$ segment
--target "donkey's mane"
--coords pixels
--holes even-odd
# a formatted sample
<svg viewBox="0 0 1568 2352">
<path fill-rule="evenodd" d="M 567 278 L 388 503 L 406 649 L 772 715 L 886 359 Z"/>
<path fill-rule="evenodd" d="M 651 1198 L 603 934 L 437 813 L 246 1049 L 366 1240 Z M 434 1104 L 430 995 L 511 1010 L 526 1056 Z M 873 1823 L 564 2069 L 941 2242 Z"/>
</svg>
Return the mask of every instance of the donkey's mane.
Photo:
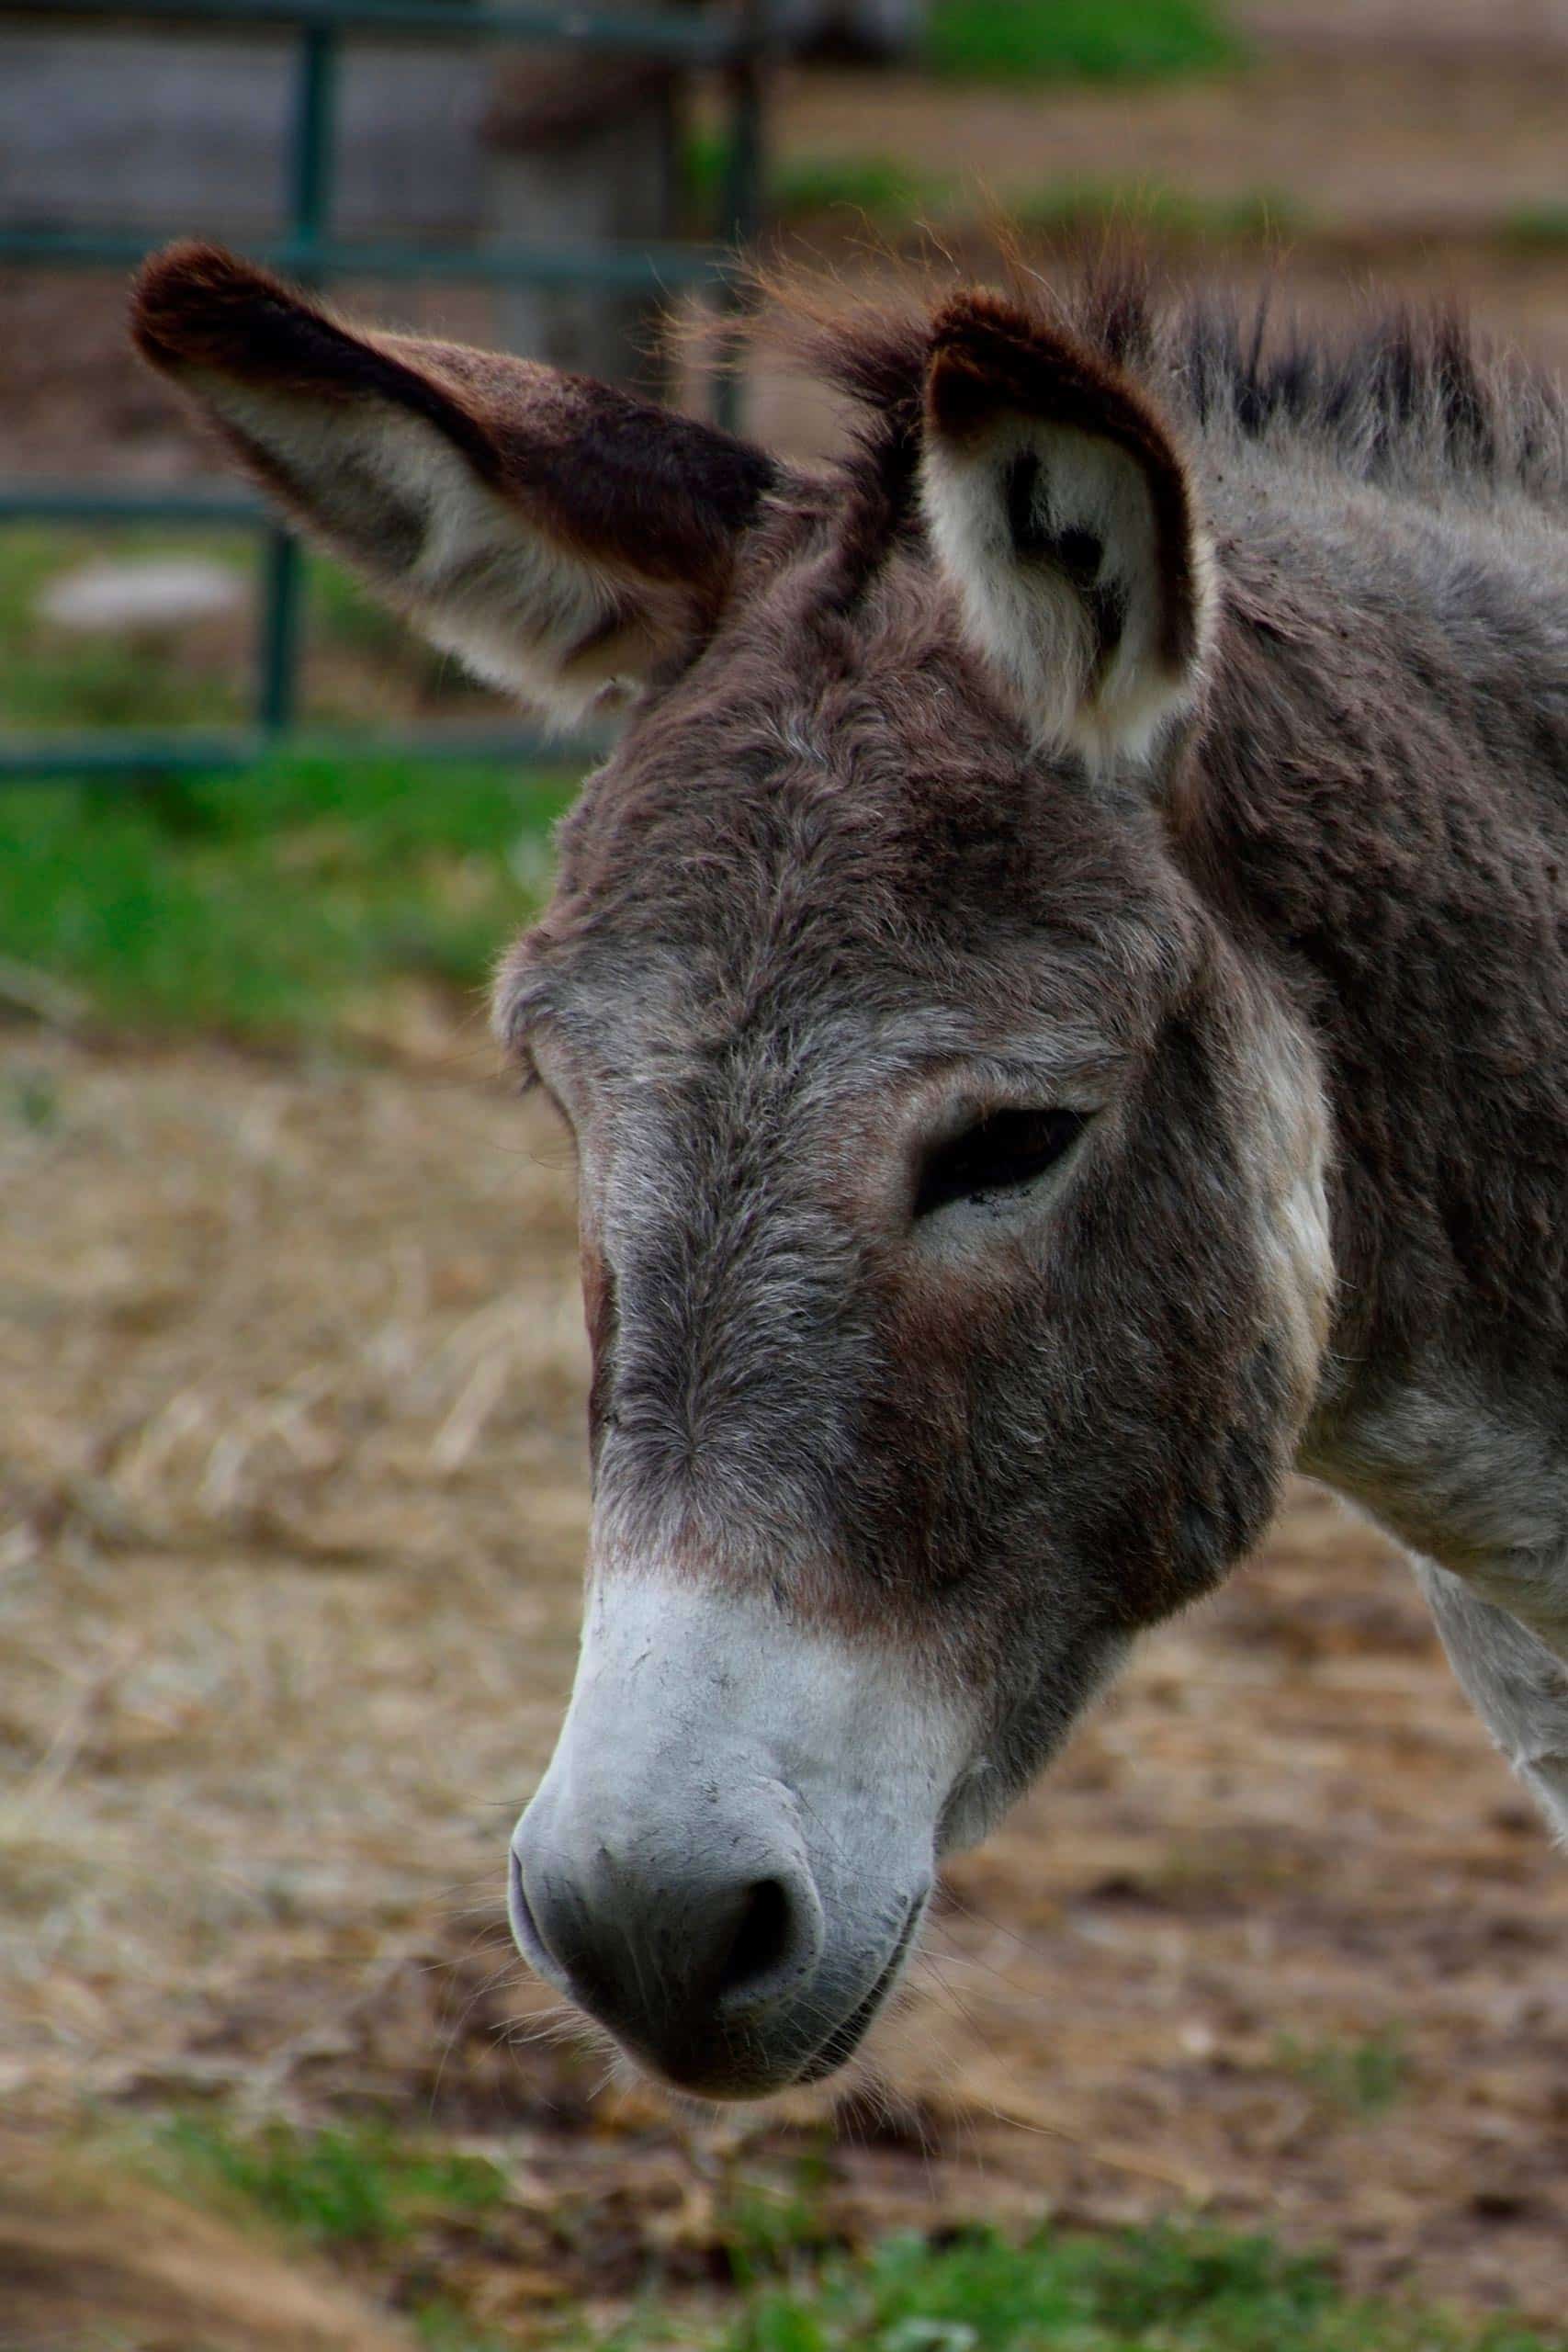
<svg viewBox="0 0 1568 2352">
<path fill-rule="evenodd" d="M 1049 282 L 1004 252 L 1001 275 L 1010 303 L 1139 378 L 1197 443 L 1270 445 L 1285 462 L 1325 461 L 1347 477 L 1392 488 L 1472 500 L 1513 493 L 1552 506 L 1568 500 L 1568 400 L 1554 379 L 1480 336 L 1452 307 L 1362 306 L 1359 318 L 1332 326 L 1280 311 L 1269 288 L 1248 306 L 1225 293 L 1165 291 L 1142 261 L 1105 262 L 1062 283 Z M 911 278 L 902 291 L 869 308 L 777 281 L 767 287 L 769 313 L 800 364 L 848 397 L 860 413 L 860 441 L 895 497 L 913 473 L 933 304 L 953 289 Z"/>
</svg>

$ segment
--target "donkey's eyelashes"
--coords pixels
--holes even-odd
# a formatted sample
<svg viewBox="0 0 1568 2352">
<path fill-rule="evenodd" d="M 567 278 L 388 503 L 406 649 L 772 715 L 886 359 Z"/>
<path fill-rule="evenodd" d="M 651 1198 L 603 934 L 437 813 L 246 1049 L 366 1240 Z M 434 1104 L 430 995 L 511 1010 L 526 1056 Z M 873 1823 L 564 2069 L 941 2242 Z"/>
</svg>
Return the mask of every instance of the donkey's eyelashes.
<svg viewBox="0 0 1568 2352">
<path fill-rule="evenodd" d="M 1018 1192 L 1034 1181 L 1063 1157 L 1087 1125 L 1087 1114 L 1061 1108 L 1043 1109 L 1010 1108 L 993 1112 L 932 1149 L 927 1156 L 919 1176 L 912 1215 L 918 1219 L 957 1201 L 980 1202 L 995 1195 Z"/>
</svg>

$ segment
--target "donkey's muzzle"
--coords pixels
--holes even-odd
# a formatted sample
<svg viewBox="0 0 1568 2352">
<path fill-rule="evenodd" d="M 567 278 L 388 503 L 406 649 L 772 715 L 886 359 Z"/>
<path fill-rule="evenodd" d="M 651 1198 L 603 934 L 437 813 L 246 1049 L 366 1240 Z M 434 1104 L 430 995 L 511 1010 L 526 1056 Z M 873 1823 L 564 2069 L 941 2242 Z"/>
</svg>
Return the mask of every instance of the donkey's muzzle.
<svg viewBox="0 0 1568 2352">
<path fill-rule="evenodd" d="M 700 2095 L 746 2097 L 803 2070 L 812 2053 L 810 2034 L 790 2028 L 790 2011 L 817 1975 L 826 1937 L 822 1904 L 795 1827 L 782 1808 L 775 1822 L 727 1817 L 707 1807 L 705 1818 L 617 1840 L 613 1833 L 572 1837 L 557 1805 L 532 1806 L 513 1841 L 508 1906 L 518 1943 L 535 1967 L 674 2086 Z"/>
<path fill-rule="evenodd" d="M 892 1988 L 914 1939 L 933 1873 L 938 1825 L 972 1738 L 954 1709 L 925 1693 L 908 1661 L 793 1622 L 774 1601 L 643 1574 L 599 1575 L 592 1591 L 572 1702 L 552 1763 L 512 1840 L 509 1910 L 525 1957 L 649 2069 L 682 2091 L 716 2098 L 753 2098 L 829 2073 L 852 2053 Z"/>
</svg>

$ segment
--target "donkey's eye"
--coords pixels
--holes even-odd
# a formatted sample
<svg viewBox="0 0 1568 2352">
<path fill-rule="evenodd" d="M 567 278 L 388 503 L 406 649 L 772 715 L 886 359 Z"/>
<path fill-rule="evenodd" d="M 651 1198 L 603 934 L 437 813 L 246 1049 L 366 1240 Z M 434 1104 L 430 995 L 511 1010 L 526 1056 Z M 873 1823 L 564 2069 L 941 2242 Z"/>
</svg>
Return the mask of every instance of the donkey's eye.
<svg viewBox="0 0 1568 2352">
<path fill-rule="evenodd" d="M 1062 1157 L 1088 1124 L 1085 1115 L 1063 1109 L 1021 1110 L 997 1111 L 931 1152 L 921 1172 L 912 1214 L 918 1218 L 957 1200 L 977 1201 L 1026 1186 Z"/>
</svg>

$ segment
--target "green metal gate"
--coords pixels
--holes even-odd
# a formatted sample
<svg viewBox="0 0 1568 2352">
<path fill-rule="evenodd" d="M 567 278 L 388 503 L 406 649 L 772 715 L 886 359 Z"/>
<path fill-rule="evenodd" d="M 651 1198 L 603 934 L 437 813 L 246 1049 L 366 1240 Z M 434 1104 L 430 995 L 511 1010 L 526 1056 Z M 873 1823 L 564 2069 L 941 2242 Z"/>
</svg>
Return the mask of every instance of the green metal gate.
<svg viewBox="0 0 1568 2352">
<path fill-rule="evenodd" d="M 733 251 L 757 229 L 761 173 L 761 5 L 753 0 L 671 15 L 473 0 L 2 0 L 1 17 L 292 29 L 298 35 L 286 234 L 248 245 L 253 256 L 308 286 L 346 275 L 615 289 L 711 288 L 719 301 L 728 300 Z M 728 95 L 728 168 L 713 245 L 441 246 L 340 240 L 332 233 L 339 66 L 344 40 L 367 32 L 417 35 L 446 42 L 555 41 L 584 50 L 664 58 L 720 72 Z M 294 734 L 303 588 L 299 544 L 253 497 L 215 487 L 169 491 L 0 482 L 0 523 L 48 520 L 254 528 L 265 548 L 252 728 L 220 733 L 98 731 L 83 737 L 0 738 L 0 781 L 69 776 L 118 777 L 243 767 Z M 144 226 L 106 234 L 0 226 L 0 263 L 68 266 L 134 266 L 174 231 Z M 310 741 L 346 758 L 395 750 L 468 759 L 536 750 L 538 738 L 518 728 Z M 722 422 L 730 422 L 736 386 L 721 375 L 716 395 Z"/>
</svg>

